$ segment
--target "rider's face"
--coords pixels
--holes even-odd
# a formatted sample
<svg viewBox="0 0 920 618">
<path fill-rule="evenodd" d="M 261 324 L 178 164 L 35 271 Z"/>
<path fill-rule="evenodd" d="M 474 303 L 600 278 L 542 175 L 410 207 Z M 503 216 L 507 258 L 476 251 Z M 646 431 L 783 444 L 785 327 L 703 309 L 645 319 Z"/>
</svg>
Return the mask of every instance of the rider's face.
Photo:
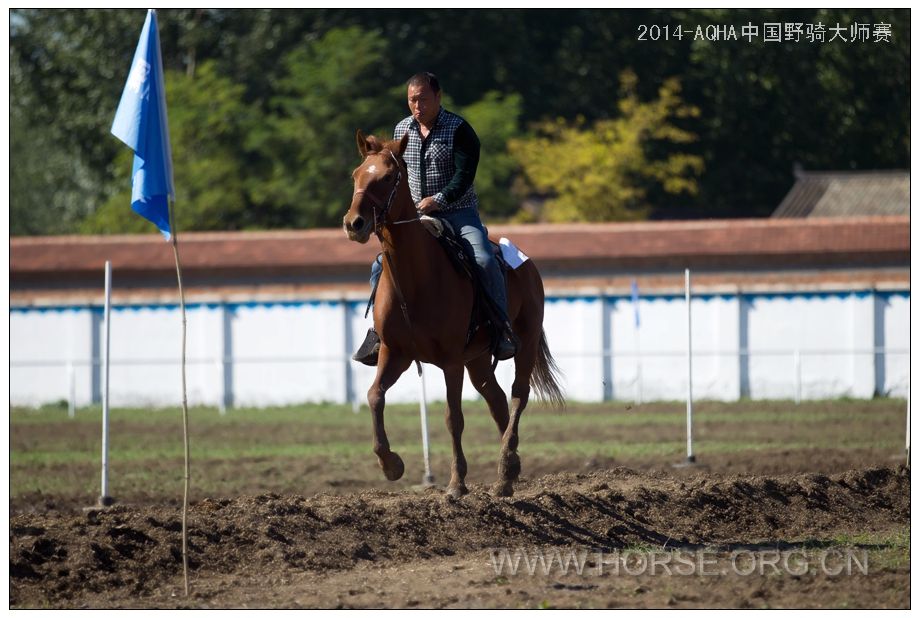
<svg viewBox="0 0 920 618">
<path fill-rule="evenodd" d="M 441 101 L 441 95 L 440 91 L 435 93 L 428 84 L 423 84 L 419 86 L 413 85 L 409 85 L 407 95 L 409 108 L 413 117 L 424 126 L 429 127 L 433 124 L 439 112 Z"/>
</svg>

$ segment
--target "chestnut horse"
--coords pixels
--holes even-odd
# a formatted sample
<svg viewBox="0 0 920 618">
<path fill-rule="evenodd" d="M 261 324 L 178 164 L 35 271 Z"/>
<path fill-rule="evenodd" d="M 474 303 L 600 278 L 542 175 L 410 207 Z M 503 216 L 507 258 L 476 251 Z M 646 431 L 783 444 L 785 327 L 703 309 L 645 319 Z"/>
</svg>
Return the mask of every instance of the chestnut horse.
<svg viewBox="0 0 920 618">
<path fill-rule="evenodd" d="M 464 366 L 474 386 L 485 399 L 502 438 L 495 495 L 510 496 L 520 472 L 520 460 L 517 453 L 519 420 L 528 402 L 531 384 L 542 398 L 561 408 L 565 403 L 557 378 L 558 370 L 548 348 L 542 325 L 544 310 L 543 281 L 531 259 L 507 274 L 508 316 L 520 342 L 515 358 L 515 376 L 512 387 L 510 413 L 507 400 L 492 371 L 488 329 L 480 328 L 468 346 L 466 341 L 475 295 L 470 281 L 457 273 L 437 240 L 421 225 L 408 187 L 406 166 L 403 158 L 408 136 L 399 141 L 381 142 L 372 136 L 365 138 L 359 129 L 355 137 L 363 163 L 353 171 L 355 193 L 343 223 L 349 240 L 365 243 L 376 233 L 384 254 L 383 269 L 374 304 L 374 324 L 381 341 L 376 377 L 367 394 L 373 419 L 374 451 L 387 479 L 395 481 L 405 472 L 402 458 L 390 449 L 384 426 L 385 393 L 414 361 L 434 364 L 443 370 L 447 397 L 446 424 L 452 438 L 453 458 L 448 494 L 456 498 L 468 492 L 464 480 L 468 469 L 460 441 L 464 423 L 461 407 Z"/>
</svg>

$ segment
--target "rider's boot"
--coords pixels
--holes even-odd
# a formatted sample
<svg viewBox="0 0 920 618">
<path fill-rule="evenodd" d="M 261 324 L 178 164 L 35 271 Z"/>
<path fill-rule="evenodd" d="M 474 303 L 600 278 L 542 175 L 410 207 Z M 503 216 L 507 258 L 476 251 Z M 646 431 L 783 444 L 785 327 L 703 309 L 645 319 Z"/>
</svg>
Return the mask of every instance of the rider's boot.
<svg viewBox="0 0 920 618">
<path fill-rule="evenodd" d="M 519 342 L 512 329 L 509 323 L 506 323 L 503 330 L 501 339 L 495 353 L 495 357 L 498 361 L 511 359 L 516 354 Z"/>
</svg>

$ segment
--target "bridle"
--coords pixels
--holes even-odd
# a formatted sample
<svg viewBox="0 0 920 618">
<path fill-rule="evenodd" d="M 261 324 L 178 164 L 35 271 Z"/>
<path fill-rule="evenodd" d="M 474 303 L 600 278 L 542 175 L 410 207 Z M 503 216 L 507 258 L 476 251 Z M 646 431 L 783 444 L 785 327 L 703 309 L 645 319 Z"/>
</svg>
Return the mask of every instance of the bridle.
<svg viewBox="0 0 920 618">
<path fill-rule="evenodd" d="M 397 171 L 396 179 L 390 192 L 387 200 L 382 209 L 378 212 L 379 201 L 371 194 L 367 194 L 365 189 L 356 190 L 353 194 L 353 199 L 362 195 L 366 195 L 371 200 L 374 217 L 374 232 L 380 239 L 380 233 L 387 220 L 387 215 L 393 203 L 402 178 L 402 167 L 394 153 L 390 150 L 387 150 L 396 165 Z M 415 218 L 392 222 L 395 224 L 405 223 L 419 220 L 417 216 Z"/>
<path fill-rule="evenodd" d="M 412 325 L 405 298 L 399 285 L 395 265 L 384 241 L 381 231 L 386 222 L 387 215 L 392 205 L 402 178 L 402 167 L 394 153 L 388 149 L 390 155 L 397 167 L 397 176 L 386 203 L 378 214 L 378 203 L 371 193 L 366 196 L 371 199 L 374 216 L 374 232 L 380 241 L 383 248 L 382 252 L 389 265 L 391 278 L 393 282 L 395 291 L 405 320 L 409 328 L 410 340 L 414 351 L 416 347 Z M 395 224 L 400 224 L 421 220 L 416 213 L 416 217 L 400 221 L 391 222 Z M 354 198 L 365 194 L 365 188 L 352 193 Z M 368 303 L 365 318 L 370 307 L 376 289 L 376 285 Z M 416 363 L 420 377 L 422 372 L 420 363 L 417 359 L 417 350 L 416 352 Z"/>
</svg>

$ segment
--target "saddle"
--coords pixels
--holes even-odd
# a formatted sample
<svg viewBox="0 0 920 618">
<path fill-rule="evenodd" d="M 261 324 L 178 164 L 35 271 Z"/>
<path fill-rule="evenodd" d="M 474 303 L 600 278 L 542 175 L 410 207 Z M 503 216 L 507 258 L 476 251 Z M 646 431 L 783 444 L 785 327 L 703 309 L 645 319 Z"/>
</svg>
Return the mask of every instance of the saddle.
<svg viewBox="0 0 920 618">
<path fill-rule="evenodd" d="M 465 345 L 469 345 L 481 327 L 490 329 L 490 350 L 494 359 L 499 344 L 503 337 L 516 338 L 503 319 L 503 311 L 498 308 L 486 289 L 481 272 L 473 256 L 466 249 L 455 230 L 446 220 L 426 215 L 420 215 L 421 223 L 435 238 L 445 251 L 452 265 L 457 272 L 471 281 L 474 292 L 474 300 Z M 499 263 L 503 276 L 507 277 L 507 272 L 512 268 L 505 259 L 498 244 L 489 240 L 494 257 Z M 365 317 L 373 303 L 376 292 L 376 286 L 371 293 Z M 493 363 L 493 371 L 497 363 L 497 358 Z"/>
<path fill-rule="evenodd" d="M 491 335 L 490 346 L 493 356 L 502 337 L 513 337 L 513 333 L 508 331 L 503 315 L 503 311 L 499 309 L 486 289 L 481 270 L 476 264 L 474 256 L 468 251 L 454 228 L 445 219 L 421 215 L 422 224 L 436 239 L 445 251 L 455 270 L 472 282 L 474 290 L 474 300 L 466 342 L 467 346 L 481 327 L 489 327 Z M 506 277 L 510 267 L 504 258 L 498 244 L 490 240 L 491 250 L 501 269 L 502 275 Z"/>
</svg>

